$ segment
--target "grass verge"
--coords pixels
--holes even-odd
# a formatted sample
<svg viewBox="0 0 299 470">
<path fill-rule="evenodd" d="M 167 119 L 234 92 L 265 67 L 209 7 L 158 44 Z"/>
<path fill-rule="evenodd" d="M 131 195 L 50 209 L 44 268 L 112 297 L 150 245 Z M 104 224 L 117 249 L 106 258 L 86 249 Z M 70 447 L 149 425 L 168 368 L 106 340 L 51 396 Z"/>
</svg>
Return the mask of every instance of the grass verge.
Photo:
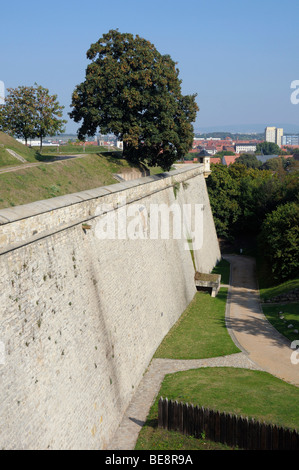
<svg viewBox="0 0 299 470">
<path fill-rule="evenodd" d="M 294 331 L 295 330 L 299 331 L 299 303 L 289 303 L 287 304 L 282 304 L 262 305 L 263 312 L 269 321 L 274 327 L 278 331 L 284 336 L 291 341 L 299 340 L 299 334 Z M 289 325 L 293 325 L 293 326 L 289 328 Z"/>
<path fill-rule="evenodd" d="M 220 261 L 215 267 L 212 272 L 214 274 L 220 274 L 221 276 L 221 284 L 229 284 L 230 278 L 230 264 L 227 260 L 223 259 L 220 260 Z"/>
<path fill-rule="evenodd" d="M 193 446 L 186 449 L 203 449 L 205 440 L 187 439 L 177 433 L 168 433 L 164 430 L 160 430 L 157 426 L 158 414 L 158 401 L 161 396 L 171 399 L 206 407 L 224 412 L 247 416 L 262 421 L 275 424 L 293 429 L 299 429 L 299 394 L 298 387 L 288 384 L 277 378 L 265 372 L 233 368 L 202 368 L 166 375 L 156 399 L 150 411 L 146 422 L 139 435 L 135 450 L 157 449 L 174 450 L 185 449 L 184 445 Z M 206 449 L 211 449 L 216 443 L 206 442 Z"/>
<path fill-rule="evenodd" d="M 176 359 L 197 359 L 221 356 L 240 352 L 233 342 L 226 328 L 225 321 L 225 313 L 228 288 L 221 288 L 217 296 L 213 299 L 208 292 L 197 292 L 188 307 L 177 322 L 166 336 L 155 353 L 154 357 Z"/>
</svg>

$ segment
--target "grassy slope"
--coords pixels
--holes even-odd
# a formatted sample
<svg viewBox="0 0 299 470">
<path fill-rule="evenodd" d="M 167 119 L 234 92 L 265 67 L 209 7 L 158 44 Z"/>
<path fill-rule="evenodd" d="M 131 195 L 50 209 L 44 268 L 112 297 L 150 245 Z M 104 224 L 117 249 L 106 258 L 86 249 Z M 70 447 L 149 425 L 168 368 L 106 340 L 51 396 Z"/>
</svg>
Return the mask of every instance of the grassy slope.
<svg viewBox="0 0 299 470">
<path fill-rule="evenodd" d="M 5 148 L 0 147 L 0 168 L 9 167 L 22 164 L 19 160 L 10 155 Z"/>
<path fill-rule="evenodd" d="M 66 160 L 59 162 L 51 162 L 55 155 L 57 147 L 45 148 L 41 155 L 34 149 L 27 147 L 5 133 L 0 132 L 0 168 L 17 166 L 21 167 L 23 163 L 9 154 L 5 148 L 11 149 L 26 159 L 30 163 L 34 163 L 39 165 L 19 169 L 15 171 L 0 174 L 0 209 L 12 206 L 25 204 L 35 201 L 86 190 L 98 187 L 118 183 L 111 174 L 120 172 L 131 166 L 121 156 L 121 152 L 109 152 L 99 153 L 100 147 L 87 146 L 82 158 Z M 61 148 L 60 156 L 64 150 L 66 154 L 76 154 L 83 153 L 83 148 L 68 145 Z M 150 168 L 151 174 L 162 173 L 161 167 Z"/>
<path fill-rule="evenodd" d="M 20 143 L 13 138 L 6 134 L 0 131 L 0 143 L 1 147 L 5 148 L 3 149 L 8 148 L 13 150 L 24 158 L 29 162 L 33 162 L 37 161 L 36 158 L 36 152 L 34 149 L 26 147 L 26 146 Z M 12 165 L 10 166 L 17 165 L 21 165 L 22 163 L 17 159 L 12 158 L 14 157 L 10 157 L 14 160 L 12 160 Z M 0 154 L 0 167 L 5 165 L 2 164 L 3 161 Z"/>
<path fill-rule="evenodd" d="M 288 292 L 296 288 L 299 288 L 299 278 L 298 278 L 296 279 L 295 279 L 283 282 L 283 283 L 272 286 L 261 288 L 260 287 L 260 292 L 261 298 L 265 300 L 270 299 L 281 294 L 287 293 Z"/>
<path fill-rule="evenodd" d="M 38 200 L 40 200 L 106 185 L 117 183 L 112 174 L 120 171 L 129 166 L 125 160 L 115 159 L 111 157 L 106 158 L 100 155 L 87 155 L 86 157 L 70 160 L 66 160 L 51 164 L 41 163 L 37 166 L 22 169 L 12 172 L 0 174 L 0 208 L 24 204 Z"/>
</svg>

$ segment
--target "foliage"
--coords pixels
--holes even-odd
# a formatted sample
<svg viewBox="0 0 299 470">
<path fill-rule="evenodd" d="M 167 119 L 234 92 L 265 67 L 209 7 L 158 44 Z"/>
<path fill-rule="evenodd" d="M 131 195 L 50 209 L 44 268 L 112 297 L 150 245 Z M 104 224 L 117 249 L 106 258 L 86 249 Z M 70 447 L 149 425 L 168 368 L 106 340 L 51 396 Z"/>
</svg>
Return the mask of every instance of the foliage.
<svg viewBox="0 0 299 470">
<path fill-rule="evenodd" d="M 240 209 L 237 197 L 239 190 L 237 180 L 230 175 L 228 168 L 222 165 L 212 165 L 212 171 L 207 180 L 207 183 L 211 206 L 214 217 L 215 226 L 218 236 L 222 236 L 226 238 L 232 237 L 232 231 L 231 229 L 239 218 L 240 214 Z"/>
<path fill-rule="evenodd" d="M 110 30 L 87 50 L 87 58 L 92 62 L 87 66 L 85 81 L 77 86 L 73 92 L 70 116 L 77 122 L 83 121 L 78 132 L 79 139 L 94 135 L 99 127 L 102 133 L 112 133 L 124 143 L 124 156 L 133 163 L 145 162 L 151 166 L 159 165 L 165 170 L 169 170 L 173 162 L 188 152 L 192 145 L 193 137 L 193 126 L 198 108 L 195 99 L 196 95 L 183 96 L 181 92 L 181 81 L 178 77 L 179 73 L 175 63 L 169 55 L 161 55 L 150 42 L 140 37 L 121 33 L 116 30 Z"/>
<path fill-rule="evenodd" d="M 211 173 L 207 179 L 207 185 L 216 229 L 218 236 L 231 240 L 243 236 L 258 237 L 263 226 L 263 232 L 259 239 L 260 250 L 267 258 L 269 264 L 273 270 L 273 276 L 276 281 L 289 279 L 295 276 L 298 269 L 298 222 L 297 218 L 299 187 L 298 171 L 292 164 L 279 167 L 277 171 L 267 170 L 248 168 L 242 164 L 236 162 L 228 167 L 220 165 L 213 165 Z M 286 211 L 279 206 L 286 207 Z"/>
<path fill-rule="evenodd" d="M 243 153 L 245 154 L 241 154 L 236 161 L 243 164 L 248 168 L 259 168 L 260 166 L 260 162 L 255 155 L 251 154 Z"/>
<path fill-rule="evenodd" d="M 265 256 L 270 260 L 274 277 L 279 280 L 284 280 L 298 277 L 299 273 L 299 205 L 295 202 L 291 202 L 278 206 L 277 209 L 267 215 L 263 223 L 260 238 L 260 242 L 264 248 Z"/>
<path fill-rule="evenodd" d="M 229 166 L 214 165 L 210 175 L 207 179 L 207 185 L 216 228 L 218 235 L 229 239 L 241 234 L 250 233 L 257 235 L 264 220 L 266 215 L 275 209 L 280 204 L 298 200 L 299 186 L 298 172 L 293 172 L 273 173 L 273 171 L 248 168 L 237 162 Z"/>
<path fill-rule="evenodd" d="M 223 151 L 219 151 L 213 156 L 216 157 L 230 156 L 234 156 L 236 154 L 232 151 L 228 151 L 222 150 Z"/>
<path fill-rule="evenodd" d="M 281 149 L 277 144 L 270 142 L 266 142 L 267 141 L 257 144 L 256 151 L 257 154 L 272 155 L 280 155 L 281 153 Z"/>
<path fill-rule="evenodd" d="M 12 88 L 7 88 L 7 98 L 6 96 L 5 104 L 0 106 L 0 115 L 1 117 L 0 122 L 2 131 L 8 131 L 13 135 L 20 138 L 24 138 L 27 146 L 27 139 L 35 137 L 35 122 L 34 118 L 35 112 L 35 89 L 31 86 L 20 86 L 14 89 Z"/>
<path fill-rule="evenodd" d="M 66 121 L 61 119 L 62 117 L 62 111 L 64 107 L 59 105 L 57 99 L 57 95 L 50 95 L 49 90 L 39 85 L 35 84 L 35 136 L 40 138 L 41 146 L 42 149 L 42 139 L 48 135 L 52 136 L 64 132 L 63 128 Z"/>
<path fill-rule="evenodd" d="M 57 100 L 57 95 L 50 95 L 49 90 L 36 84 L 33 86 L 20 86 L 16 88 L 8 88 L 8 94 L 5 101 L 5 104 L 0 106 L 0 129 L 9 133 L 14 136 L 25 139 L 26 146 L 29 138 L 39 137 L 41 141 L 42 148 L 42 138 L 48 135 L 54 135 L 63 132 L 63 127 L 66 121 L 61 119 L 64 106 L 60 106 Z"/>
</svg>

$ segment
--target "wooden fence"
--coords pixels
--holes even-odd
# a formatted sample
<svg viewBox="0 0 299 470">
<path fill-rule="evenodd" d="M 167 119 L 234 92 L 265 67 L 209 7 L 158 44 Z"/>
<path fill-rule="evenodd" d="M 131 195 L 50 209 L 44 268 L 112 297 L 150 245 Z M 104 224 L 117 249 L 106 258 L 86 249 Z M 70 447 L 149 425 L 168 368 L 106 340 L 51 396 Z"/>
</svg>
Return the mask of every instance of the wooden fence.
<svg viewBox="0 0 299 470">
<path fill-rule="evenodd" d="M 158 412 L 158 426 L 164 429 L 178 431 L 186 435 L 191 435 L 198 438 L 204 437 L 209 440 L 223 443 L 229 446 L 252 450 L 299 450 L 299 435 L 297 431 L 284 428 L 264 423 L 250 419 L 216 411 L 210 409 L 169 400 L 161 397 L 159 401 Z"/>
</svg>

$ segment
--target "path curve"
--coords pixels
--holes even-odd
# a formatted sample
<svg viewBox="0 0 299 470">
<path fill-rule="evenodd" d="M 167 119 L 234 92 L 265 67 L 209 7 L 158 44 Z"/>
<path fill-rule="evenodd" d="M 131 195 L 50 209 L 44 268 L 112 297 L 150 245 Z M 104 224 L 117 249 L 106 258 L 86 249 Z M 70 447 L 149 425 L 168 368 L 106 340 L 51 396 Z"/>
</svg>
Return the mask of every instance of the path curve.
<svg viewBox="0 0 299 470">
<path fill-rule="evenodd" d="M 233 340 L 242 352 L 226 356 L 206 359 L 188 360 L 153 359 L 124 415 L 120 424 L 107 449 L 112 450 L 134 450 L 140 430 L 145 423 L 149 411 L 159 391 L 162 382 L 166 374 L 202 367 L 234 367 L 265 371 L 299 387 L 299 366 L 291 363 L 290 357 L 293 351 L 290 347 L 290 343 L 272 327 L 261 311 L 259 292 L 256 279 L 255 260 L 249 257 L 234 255 L 228 255 L 223 257 L 231 263 L 231 273 L 226 314 L 226 322 L 228 330 Z"/>
<path fill-rule="evenodd" d="M 238 255 L 225 255 L 224 258 L 231 263 L 231 276 L 228 300 L 227 319 L 227 327 L 234 341 L 245 354 L 256 364 L 264 370 L 281 379 L 294 385 L 299 386 L 299 364 L 293 364 L 291 360 L 291 355 L 295 352 L 291 347 L 291 342 L 279 333 L 269 322 L 262 311 L 260 300 L 259 291 L 256 278 L 256 270 L 255 259 L 249 257 Z"/>
<path fill-rule="evenodd" d="M 126 411 L 120 424 L 115 434 L 111 440 L 107 450 L 134 450 L 140 430 L 145 423 L 151 407 L 160 389 L 163 380 L 166 374 L 193 369 L 211 367 L 233 367 L 260 370 L 243 352 L 231 355 L 213 358 L 193 360 L 153 359 L 138 388 L 129 406 Z"/>
</svg>

